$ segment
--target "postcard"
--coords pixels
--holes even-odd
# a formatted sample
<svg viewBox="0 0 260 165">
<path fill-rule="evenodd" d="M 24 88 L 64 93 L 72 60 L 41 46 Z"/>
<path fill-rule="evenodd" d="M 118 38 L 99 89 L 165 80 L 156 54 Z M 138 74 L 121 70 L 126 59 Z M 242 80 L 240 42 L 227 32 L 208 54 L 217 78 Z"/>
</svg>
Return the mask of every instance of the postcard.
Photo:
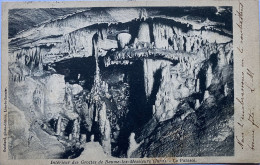
<svg viewBox="0 0 260 165">
<path fill-rule="evenodd" d="M 1 138 L 0 165 L 48 165 L 147 164 L 220 163 L 260 163 L 260 78 L 259 33 L 258 0 L 174 0 L 172 1 L 150 1 L 46 2 L 5 2 L 2 6 L 2 52 L 1 121 Z"/>
</svg>

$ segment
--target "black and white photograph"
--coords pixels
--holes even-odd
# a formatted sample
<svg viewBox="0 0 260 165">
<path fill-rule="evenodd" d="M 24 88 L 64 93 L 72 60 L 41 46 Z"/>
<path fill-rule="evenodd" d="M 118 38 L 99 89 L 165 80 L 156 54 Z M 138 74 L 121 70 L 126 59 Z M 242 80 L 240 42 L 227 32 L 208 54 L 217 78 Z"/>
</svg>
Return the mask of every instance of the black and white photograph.
<svg viewBox="0 0 260 165">
<path fill-rule="evenodd" d="M 16 8 L 8 10 L 8 145 L 8 160 L 35 159 L 86 159 L 94 157 L 105 158 L 143 158 L 166 157 L 201 157 L 234 156 L 235 150 L 234 121 L 234 67 L 233 42 L 233 6 L 195 6 L 191 7 L 181 6 L 162 6 L 138 7 L 106 7 Z"/>
</svg>

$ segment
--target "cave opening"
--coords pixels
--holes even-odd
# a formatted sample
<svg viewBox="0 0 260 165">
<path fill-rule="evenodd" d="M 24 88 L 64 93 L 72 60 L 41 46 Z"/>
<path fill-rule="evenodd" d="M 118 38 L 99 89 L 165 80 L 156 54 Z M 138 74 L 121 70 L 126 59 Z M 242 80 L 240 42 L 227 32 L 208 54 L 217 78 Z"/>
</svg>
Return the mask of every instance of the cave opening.
<svg viewBox="0 0 260 165">
<path fill-rule="evenodd" d="M 94 83 L 94 76 L 96 67 L 95 58 L 94 56 L 89 56 L 91 57 L 86 57 L 80 58 L 76 57 L 69 59 L 53 63 L 52 66 L 55 69 L 58 74 L 61 74 L 65 76 L 65 82 L 69 82 L 71 84 L 77 84 L 81 85 L 84 89 L 91 90 L 92 87 Z"/>
</svg>

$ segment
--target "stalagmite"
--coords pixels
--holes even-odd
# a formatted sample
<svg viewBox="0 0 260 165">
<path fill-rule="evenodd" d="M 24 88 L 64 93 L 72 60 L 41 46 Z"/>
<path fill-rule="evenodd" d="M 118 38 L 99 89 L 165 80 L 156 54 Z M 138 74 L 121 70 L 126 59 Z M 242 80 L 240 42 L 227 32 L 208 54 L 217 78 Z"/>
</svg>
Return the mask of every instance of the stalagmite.
<svg viewBox="0 0 260 165">
<path fill-rule="evenodd" d="M 82 142 L 86 142 L 86 134 L 81 134 L 80 137 L 80 141 Z"/>
<path fill-rule="evenodd" d="M 111 155 L 111 141 L 110 136 L 111 132 L 110 123 L 108 119 L 107 120 L 106 109 L 106 104 L 104 103 L 102 103 L 102 106 L 99 112 L 99 129 L 101 133 L 101 140 L 102 146 L 104 150 L 105 153 L 109 155 Z"/>
<path fill-rule="evenodd" d="M 198 41 L 196 39 L 194 43 L 193 42 L 193 47 L 192 52 L 196 52 L 198 48 Z"/>
<path fill-rule="evenodd" d="M 152 110 L 153 114 L 155 114 L 156 110 L 156 109 L 155 105 L 151 106 L 154 108 Z"/>
<path fill-rule="evenodd" d="M 95 111 L 95 116 L 94 119 L 96 123 L 98 120 L 98 112 L 96 107 L 95 109 L 93 104 L 92 106 L 91 106 L 93 111 Z"/>
<path fill-rule="evenodd" d="M 104 134 L 104 138 L 102 144 L 103 144 L 104 152 L 109 155 L 111 155 L 111 141 L 110 136 L 111 132 L 110 123 L 108 119 L 106 119 L 105 126 Z"/>
<path fill-rule="evenodd" d="M 91 135 L 90 140 L 92 142 L 94 142 L 94 135 Z"/>
<path fill-rule="evenodd" d="M 61 133 L 61 117 L 59 117 L 56 125 L 56 135 L 60 135 Z"/>
<path fill-rule="evenodd" d="M 73 128 L 72 133 L 73 138 L 79 139 L 80 126 L 79 123 L 78 119 L 75 119 L 73 124 Z"/>
<path fill-rule="evenodd" d="M 211 84 L 213 78 L 212 67 L 210 64 L 206 73 L 206 88 L 208 88 Z"/>
<path fill-rule="evenodd" d="M 176 52 L 178 49 L 177 42 L 175 38 L 173 40 L 173 47 Z"/>
<path fill-rule="evenodd" d="M 190 52 L 191 50 L 191 42 L 189 37 L 187 37 L 186 40 L 186 52 Z"/>
<path fill-rule="evenodd" d="M 224 86 L 224 95 L 227 96 L 228 94 L 228 89 L 229 91 L 227 84 L 227 82 Z"/>
<path fill-rule="evenodd" d="M 196 85 L 195 92 L 199 92 L 200 90 L 200 80 L 199 77 L 196 81 Z"/>
<path fill-rule="evenodd" d="M 67 139 L 72 140 L 72 134 L 69 134 L 69 138 Z"/>
<path fill-rule="evenodd" d="M 140 145 L 141 144 L 138 144 L 135 140 L 135 133 L 131 133 L 129 139 L 129 147 L 127 153 L 127 157 L 130 158 L 132 154 Z"/>
<path fill-rule="evenodd" d="M 198 109 L 200 107 L 200 103 L 199 99 L 196 99 L 195 108 L 196 109 Z"/>
<path fill-rule="evenodd" d="M 208 97 L 209 99 L 210 94 L 209 96 L 209 91 L 207 89 L 204 94 L 204 99 L 205 101 Z"/>
</svg>

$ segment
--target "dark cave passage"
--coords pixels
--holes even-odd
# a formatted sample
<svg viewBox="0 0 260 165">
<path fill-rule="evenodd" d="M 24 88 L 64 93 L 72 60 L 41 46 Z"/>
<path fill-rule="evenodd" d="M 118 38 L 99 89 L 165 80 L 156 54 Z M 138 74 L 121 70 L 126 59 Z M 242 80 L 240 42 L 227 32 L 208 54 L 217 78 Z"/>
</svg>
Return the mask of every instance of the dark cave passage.
<svg viewBox="0 0 260 165">
<path fill-rule="evenodd" d="M 122 118 L 117 118 L 119 124 L 121 123 L 120 127 L 120 131 L 116 141 L 112 142 L 112 156 L 121 157 L 125 157 L 128 149 L 129 144 L 129 137 L 132 132 L 134 132 L 143 126 L 151 119 L 152 115 L 152 106 L 154 103 L 156 98 L 156 94 L 159 90 L 161 75 L 161 68 L 156 72 L 154 76 L 155 81 L 154 83 L 152 92 L 149 98 L 147 99 L 145 91 L 144 70 L 144 64 L 142 59 L 136 60 L 130 65 L 112 65 L 108 67 L 105 67 L 102 58 L 99 58 L 99 65 L 101 77 L 102 81 L 106 81 L 109 85 L 109 91 L 111 94 L 111 86 L 116 87 L 121 86 L 125 83 L 129 85 L 129 90 L 125 95 L 129 95 L 129 101 L 127 105 L 128 113 Z M 95 65 L 95 61 L 94 57 L 89 57 L 87 58 L 75 58 L 64 61 L 54 63 L 53 66 L 59 74 L 65 75 L 65 81 L 74 84 L 78 84 L 82 85 L 81 83 L 83 80 L 83 88 L 90 91 L 94 83 Z M 95 141 L 100 141 L 100 135 L 98 123 L 96 123 L 93 118 L 91 132 L 86 131 L 86 129 L 81 122 L 80 131 L 84 133 L 91 134 L 95 134 Z M 105 101 L 108 107 L 114 111 L 118 111 L 115 102 L 106 101 L 102 98 L 101 102 Z M 122 80 L 118 81 L 118 77 L 121 75 L 125 75 Z M 90 141 L 90 136 L 87 136 L 87 141 Z M 112 127 L 112 133 L 116 129 Z M 94 112 L 94 117 L 96 114 L 96 109 Z M 79 79 L 78 77 L 79 73 L 81 75 Z M 84 121 L 83 117 L 81 121 Z M 112 112 L 106 112 L 109 113 L 114 113 Z"/>
<path fill-rule="evenodd" d="M 148 99 L 148 105 L 150 109 L 153 107 L 151 106 L 155 104 L 156 97 L 156 93 L 157 95 L 161 82 L 162 74 L 162 70 L 161 68 L 157 70 L 154 74 L 153 79 L 154 77 L 154 82 L 151 94 L 149 98 Z"/>
<path fill-rule="evenodd" d="M 159 88 L 158 83 L 160 82 L 156 80 L 155 85 L 152 96 L 150 98 L 148 102 L 147 100 L 145 91 L 144 78 L 144 71 L 143 60 L 136 60 L 133 64 L 125 66 L 121 65 L 108 66 L 107 68 L 101 67 L 105 78 L 109 74 L 118 74 L 115 72 L 120 72 L 126 74 L 124 81 L 129 84 L 129 103 L 127 106 L 129 111 L 126 116 L 123 122 L 123 125 L 118 136 L 117 141 L 113 146 L 117 146 L 118 148 L 114 153 L 113 151 L 113 156 L 120 157 L 125 157 L 129 146 L 129 138 L 130 134 L 141 127 L 145 124 L 151 119 L 152 115 L 152 105 L 150 103 L 155 101 L 155 96 Z M 160 79 L 160 71 L 155 75 L 156 79 Z"/>
<path fill-rule="evenodd" d="M 57 72 L 59 74 L 65 75 L 65 82 L 69 82 L 71 84 L 77 84 L 81 85 L 84 89 L 91 90 L 92 87 L 94 83 L 94 77 L 96 66 L 94 55 L 89 57 L 83 58 L 73 58 L 57 62 L 53 63 L 52 66 Z"/>
</svg>

